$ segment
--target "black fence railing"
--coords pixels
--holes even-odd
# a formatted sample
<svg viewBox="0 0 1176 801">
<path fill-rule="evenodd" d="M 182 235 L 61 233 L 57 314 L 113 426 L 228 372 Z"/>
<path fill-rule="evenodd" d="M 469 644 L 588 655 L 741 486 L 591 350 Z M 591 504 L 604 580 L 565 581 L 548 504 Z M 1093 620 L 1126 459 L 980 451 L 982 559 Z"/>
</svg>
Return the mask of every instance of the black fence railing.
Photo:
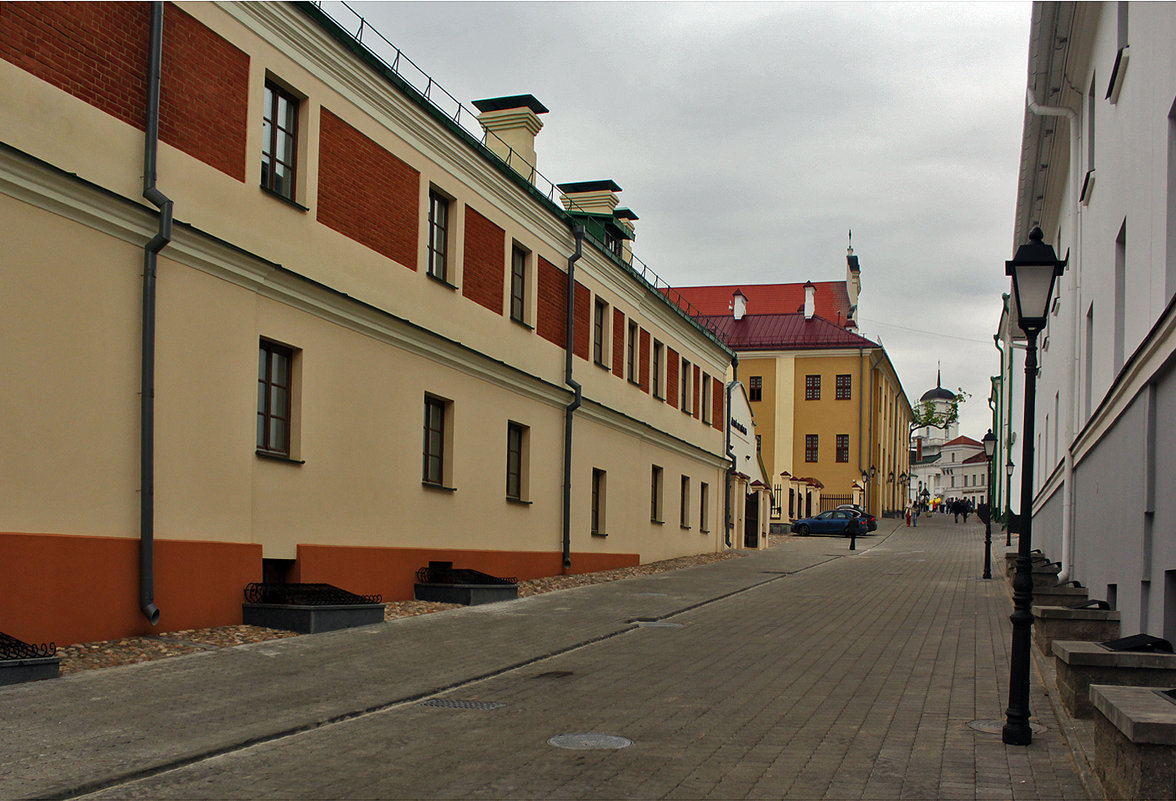
<svg viewBox="0 0 1176 801">
<path fill-rule="evenodd" d="M 36 659 L 56 656 L 56 648 L 54 643 L 30 644 L 4 633 L 0 631 L 0 660 Z"/>
<path fill-rule="evenodd" d="M 245 588 L 244 592 L 247 603 L 279 604 L 309 606 L 327 606 L 373 604 L 382 603 L 382 598 L 380 594 L 364 595 L 355 594 L 327 583 L 250 583 Z"/>
<path fill-rule="evenodd" d="M 822 493 L 820 500 L 820 511 L 827 511 L 835 509 L 839 506 L 853 503 L 853 496 L 849 494 L 841 495 L 826 494 Z"/>
</svg>

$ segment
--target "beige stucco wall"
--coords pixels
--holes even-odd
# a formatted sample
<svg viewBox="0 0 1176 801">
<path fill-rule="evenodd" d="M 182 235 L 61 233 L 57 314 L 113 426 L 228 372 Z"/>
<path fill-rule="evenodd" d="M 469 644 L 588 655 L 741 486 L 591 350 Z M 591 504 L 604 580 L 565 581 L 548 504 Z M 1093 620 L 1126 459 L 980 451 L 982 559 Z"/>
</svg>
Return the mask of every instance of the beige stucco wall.
<svg viewBox="0 0 1176 801">
<path fill-rule="evenodd" d="M 259 121 L 263 76 L 271 70 L 309 96 L 300 180 L 307 212 L 276 200 L 259 190 L 259 124 L 250 125 L 244 184 L 163 143 L 160 147 L 159 187 L 176 201 L 177 232 L 159 258 L 156 402 L 156 538 L 259 543 L 266 558 L 294 559 L 298 543 L 557 552 L 561 546 L 563 408 L 572 395 L 563 384 L 563 349 L 498 315 L 316 222 L 317 136 L 320 108 L 328 108 L 421 171 L 422 213 L 429 183 L 435 180 L 505 230 L 507 248 L 514 239 L 563 268 L 574 246 L 567 225 L 508 185 L 489 165 L 389 88 L 344 60 L 327 64 L 280 53 L 270 41 L 314 42 L 338 56 L 338 47 L 289 8 L 182 4 L 185 10 L 251 55 L 250 120 Z M 17 157 L 0 159 L 0 214 L 8 228 L 0 286 L 7 310 L 0 322 L 0 373 L 13 391 L 1 392 L 0 531 L 137 537 L 139 510 L 139 357 L 142 245 L 154 231 L 154 215 L 140 198 L 143 133 L 0 60 L 0 107 L 23 111 L 0 116 L 0 141 L 62 169 L 63 173 Z M 574 377 L 584 385 L 585 406 L 575 416 L 571 549 L 581 553 L 639 553 L 644 561 L 719 549 L 725 473 L 722 432 L 655 400 L 623 379 L 576 358 Z M 592 247 L 586 247 L 577 280 L 716 379 L 730 366 L 727 353 Z M 295 440 L 289 463 L 254 454 L 258 339 L 278 341 L 295 349 Z M 453 492 L 426 489 L 419 481 L 424 393 L 453 400 Z M 530 505 L 505 501 L 504 473 L 507 420 L 529 425 Z M 607 538 L 589 535 L 590 474 L 593 466 L 608 470 Z M 666 524 L 649 522 L 649 465 L 664 467 Z M 690 531 L 678 526 L 679 476 L 691 476 Z M 699 486 L 709 484 L 708 533 L 700 526 Z M 453 256 L 460 286 L 462 222 L 457 214 Z"/>
</svg>

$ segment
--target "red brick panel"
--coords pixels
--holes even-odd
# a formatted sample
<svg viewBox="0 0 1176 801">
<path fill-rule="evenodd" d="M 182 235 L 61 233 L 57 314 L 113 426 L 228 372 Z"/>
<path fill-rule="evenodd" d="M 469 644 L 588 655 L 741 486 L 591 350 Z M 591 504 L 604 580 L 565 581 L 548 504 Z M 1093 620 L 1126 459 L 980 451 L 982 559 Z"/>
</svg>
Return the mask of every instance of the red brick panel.
<svg viewBox="0 0 1176 801">
<path fill-rule="evenodd" d="M 574 333 L 573 354 L 587 360 L 589 357 L 589 349 L 591 318 L 591 300 L 589 290 L 577 280 L 575 285 L 574 296 Z"/>
<path fill-rule="evenodd" d="M 567 274 L 539 255 L 537 267 L 537 309 L 536 330 L 539 336 L 562 348 L 566 346 Z"/>
<path fill-rule="evenodd" d="M 321 117 L 318 201 L 317 218 L 319 222 L 412 270 L 416 270 L 419 216 L 419 172 L 352 127 L 327 109 L 323 107 Z"/>
<path fill-rule="evenodd" d="M 650 356 L 651 338 L 648 330 L 640 329 L 640 350 L 639 357 L 640 361 L 639 376 L 640 387 L 643 392 L 650 393 Z"/>
<path fill-rule="evenodd" d="M 666 357 L 667 361 L 666 370 L 667 377 L 666 384 L 666 401 L 672 408 L 678 408 L 680 358 L 678 353 L 670 347 L 666 346 Z"/>
<path fill-rule="evenodd" d="M 700 377 L 701 373 L 699 365 L 693 365 L 692 386 L 691 390 L 692 396 L 692 416 L 696 419 L 700 419 Z"/>
<path fill-rule="evenodd" d="M 145 3 L 38 3 L 4 3 L 0 10 L 0 57 L 141 131 L 145 129 L 150 31 L 149 6 Z M 242 182 L 245 176 L 249 56 L 170 3 L 165 7 L 160 114 L 160 139 Z"/>
<path fill-rule="evenodd" d="M 712 426 L 718 430 L 723 430 L 725 425 L 725 387 L 723 381 L 719 379 L 714 379 L 712 389 Z"/>
<path fill-rule="evenodd" d="M 616 377 L 624 378 L 627 367 L 628 352 L 625 345 L 627 327 L 624 313 L 614 307 L 613 334 L 613 356 L 612 372 Z"/>
<path fill-rule="evenodd" d="M 174 5 L 168 4 L 165 9 L 161 72 L 160 139 L 240 181 L 246 180 L 246 140 L 248 120 L 249 56 Z"/>
<path fill-rule="evenodd" d="M 503 311 L 503 299 L 505 275 L 505 231 L 467 205 L 465 219 L 465 236 L 462 281 L 462 292 L 464 296 L 501 315 Z"/>
<path fill-rule="evenodd" d="M 150 29 L 149 5 L 144 3 L 98 2 L 38 2 L 20 3 L 8 2 L 0 5 L 0 57 L 128 124 L 144 130 Z"/>
</svg>

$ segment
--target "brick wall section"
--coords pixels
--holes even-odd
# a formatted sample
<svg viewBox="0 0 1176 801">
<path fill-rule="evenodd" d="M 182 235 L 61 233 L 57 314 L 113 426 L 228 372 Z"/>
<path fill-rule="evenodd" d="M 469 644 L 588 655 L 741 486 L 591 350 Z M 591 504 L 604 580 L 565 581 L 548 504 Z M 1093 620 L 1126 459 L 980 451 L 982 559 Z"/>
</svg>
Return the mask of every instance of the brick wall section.
<svg viewBox="0 0 1176 801">
<path fill-rule="evenodd" d="M 626 346 L 627 325 L 624 313 L 614 307 L 613 324 L 612 373 L 619 378 L 624 378 L 627 367 L 628 353 Z"/>
<path fill-rule="evenodd" d="M 246 179 L 246 141 L 248 121 L 249 56 L 174 5 L 165 6 L 161 71 L 160 126 L 161 139 L 241 182 Z"/>
<path fill-rule="evenodd" d="M 539 336 L 562 348 L 566 346 L 566 301 L 567 279 L 566 273 L 539 255 L 537 266 L 537 309 L 536 330 Z"/>
<path fill-rule="evenodd" d="M 641 329 L 639 341 L 640 343 L 640 350 L 639 357 L 640 361 L 639 374 L 639 381 L 641 390 L 647 393 L 650 393 L 650 357 L 651 337 L 648 331 Z"/>
<path fill-rule="evenodd" d="M 693 414 L 695 420 L 699 419 L 699 394 L 702 388 L 702 372 L 698 365 L 694 365 L 694 372 L 693 381 L 690 382 L 690 414 Z"/>
<path fill-rule="evenodd" d="M 672 408 L 678 408 L 680 357 L 678 353 L 667 345 L 665 348 L 667 361 L 666 370 L 667 377 L 666 384 L 666 401 Z"/>
<path fill-rule="evenodd" d="M 150 27 L 149 6 L 145 3 L 97 2 L 37 3 L 4 3 L 0 15 L 0 57 L 131 126 L 145 131 Z M 242 182 L 245 176 L 249 57 L 173 4 L 165 6 L 160 115 L 160 139 Z"/>
<path fill-rule="evenodd" d="M 505 231 L 467 205 L 465 217 L 465 235 L 462 280 L 462 295 L 482 306 L 501 315 L 503 311 L 503 302 L 505 274 Z"/>
<path fill-rule="evenodd" d="M 416 270 L 419 211 L 419 173 L 324 107 L 321 114 L 321 125 L 317 219 L 321 223 L 409 269 Z"/>
<path fill-rule="evenodd" d="M 716 429 L 721 431 L 724 430 L 725 420 L 725 387 L 723 381 L 714 378 L 712 389 L 712 426 Z"/>
<path fill-rule="evenodd" d="M 84 2 L 30 2 L 26 3 L 4 3 L 0 8 L 0 57 L 128 124 L 144 131 L 150 20 L 148 3 Z"/>
<path fill-rule="evenodd" d="M 588 361 L 591 324 L 591 299 L 589 290 L 577 280 L 575 284 L 574 307 L 574 323 L 575 329 L 574 333 L 573 354 Z"/>
</svg>

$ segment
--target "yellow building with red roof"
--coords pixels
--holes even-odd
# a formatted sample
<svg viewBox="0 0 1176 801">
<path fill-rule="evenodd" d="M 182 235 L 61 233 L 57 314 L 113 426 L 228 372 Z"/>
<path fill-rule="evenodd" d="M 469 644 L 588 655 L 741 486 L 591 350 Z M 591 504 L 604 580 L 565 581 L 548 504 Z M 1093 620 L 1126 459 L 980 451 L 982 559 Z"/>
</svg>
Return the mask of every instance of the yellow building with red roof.
<svg viewBox="0 0 1176 801">
<path fill-rule="evenodd" d="M 774 518 L 796 519 L 842 503 L 862 503 L 873 514 L 898 513 L 904 508 L 910 471 L 908 437 L 913 410 L 884 346 L 857 333 L 857 301 L 860 288 L 860 265 L 849 249 L 846 281 L 686 287 L 674 289 L 739 357 L 734 376 L 746 386 L 753 413 L 761 456 L 774 483 Z"/>
</svg>

